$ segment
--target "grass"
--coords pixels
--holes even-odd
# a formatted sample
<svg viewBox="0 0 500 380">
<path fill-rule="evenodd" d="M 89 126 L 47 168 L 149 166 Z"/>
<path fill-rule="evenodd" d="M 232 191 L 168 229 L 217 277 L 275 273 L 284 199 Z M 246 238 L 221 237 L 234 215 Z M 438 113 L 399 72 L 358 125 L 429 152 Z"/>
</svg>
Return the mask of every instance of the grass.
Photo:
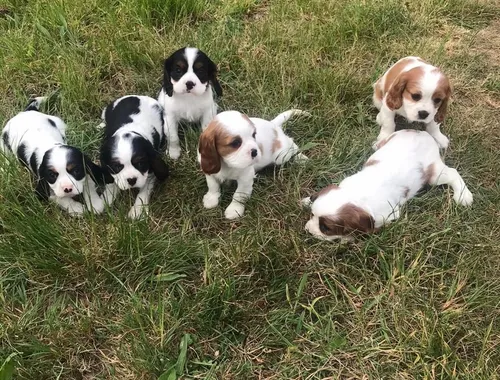
<svg viewBox="0 0 500 380">
<path fill-rule="evenodd" d="M 55 94 L 46 109 L 65 118 L 69 140 L 96 158 L 100 138 L 97 126 L 102 108 L 113 98 L 132 93 L 155 96 L 161 82 L 161 60 L 183 45 L 197 45 L 218 62 L 224 91 L 221 109 L 237 109 L 256 116 L 271 117 L 293 106 L 313 112 L 313 117 L 290 123 L 287 130 L 312 158 L 305 166 L 290 164 L 280 169 L 269 169 L 259 176 L 244 219 L 231 223 L 222 218 L 234 187 L 225 187 L 221 208 L 204 211 L 201 201 L 206 185 L 196 163 L 197 129 L 184 129 L 182 159 L 170 163 L 173 177 L 155 192 L 150 219 L 132 223 L 125 218 L 131 199 L 125 195 L 106 215 L 72 219 L 51 204 L 40 204 L 29 189 L 30 175 L 13 160 L 0 156 L 0 379 L 51 379 L 496 379 L 500 370 L 499 271 L 500 267 L 499 106 L 498 83 L 500 79 L 498 3 L 492 0 L 350 1 L 168 0 L 91 0 L 82 5 L 74 1 L 46 0 L 3 0 L 0 4 L 0 121 L 2 125 L 22 108 L 29 96 Z M 476 197 L 471 210 L 454 206 L 450 190 L 435 187 L 409 202 L 400 220 L 372 236 L 352 244 L 325 243 L 312 239 L 302 230 L 309 214 L 300 208 L 297 200 L 356 171 L 370 153 L 370 145 L 378 133 L 371 98 L 371 84 L 394 60 L 408 54 L 421 56 L 442 67 L 450 76 L 456 93 L 444 131 L 453 141 L 444 159 L 459 170 Z"/>
</svg>

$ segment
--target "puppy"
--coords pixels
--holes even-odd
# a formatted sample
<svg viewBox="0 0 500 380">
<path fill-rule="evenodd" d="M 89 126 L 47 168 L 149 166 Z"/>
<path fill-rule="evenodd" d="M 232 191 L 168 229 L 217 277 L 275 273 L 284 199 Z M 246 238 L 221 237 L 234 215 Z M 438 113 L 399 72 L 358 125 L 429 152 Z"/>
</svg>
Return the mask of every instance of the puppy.
<svg viewBox="0 0 500 380">
<path fill-rule="evenodd" d="M 286 136 L 281 127 L 291 116 L 309 113 L 298 110 L 289 110 L 279 115 L 271 121 L 255 118 L 248 118 L 245 114 L 235 111 L 228 111 L 218 114 L 203 132 L 200 137 L 198 159 L 202 170 L 206 176 L 208 190 L 203 199 L 204 207 L 208 209 L 216 207 L 219 203 L 220 193 L 220 184 L 227 180 L 236 180 L 238 184 L 232 201 L 225 211 L 225 218 L 230 219 L 235 219 L 242 216 L 245 208 L 244 203 L 251 195 L 255 173 L 261 169 L 271 164 L 281 165 L 296 156 L 300 159 L 308 159 L 303 155 L 299 153 L 299 149 L 290 137 Z"/>
<path fill-rule="evenodd" d="M 438 185 L 447 184 L 453 188 L 455 202 L 464 206 L 471 205 L 473 196 L 456 170 L 445 165 L 440 157 L 438 144 L 426 131 L 402 130 L 394 133 L 379 143 L 378 149 L 368 160 L 361 171 L 343 180 L 338 186 L 330 185 L 315 195 L 303 200 L 303 204 L 311 206 L 313 216 L 306 224 L 305 229 L 318 238 L 329 240 L 341 238 L 349 238 L 352 233 L 373 233 L 383 225 L 399 218 L 401 207 L 419 191 L 425 184 Z"/>
<path fill-rule="evenodd" d="M 52 200 L 71 215 L 81 215 L 85 210 L 85 206 L 96 213 L 101 213 L 104 208 L 104 200 L 97 194 L 96 185 L 105 185 L 105 173 L 77 148 L 66 145 L 65 133 L 66 125 L 60 118 L 45 114 L 39 111 L 40 104 L 47 98 L 39 97 L 31 101 L 23 112 L 21 112 L 8 121 L 2 132 L 0 145 L 3 152 L 13 152 L 17 157 L 37 178 L 36 194 L 44 200 Z M 77 195 L 82 195 L 85 205 L 74 199 Z"/>
<path fill-rule="evenodd" d="M 105 126 L 103 142 L 101 149 L 101 166 L 109 172 L 112 178 L 105 192 L 105 198 L 108 203 L 112 203 L 119 189 L 126 190 L 134 188 L 139 189 L 135 202 L 128 214 L 129 218 L 136 219 L 146 215 L 148 211 L 148 205 L 155 180 L 162 181 L 168 177 L 168 169 L 159 152 L 165 140 L 163 128 L 163 107 L 154 99 L 149 97 L 131 95 L 117 99 L 105 108 L 102 116 Z"/>
<path fill-rule="evenodd" d="M 168 155 L 173 159 L 178 159 L 181 153 L 178 134 L 178 125 L 180 121 L 199 122 L 203 131 L 217 113 L 217 106 L 214 100 L 213 90 L 218 96 L 222 96 L 222 89 L 217 79 L 217 67 L 206 54 L 196 48 L 186 47 L 178 50 L 165 60 L 164 67 L 164 78 L 163 85 L 157 101 L 165 108 L 165 132 L 168 142 Z"/>
<path fill-rule="evenodd" d="M 441 148 L 446 149 L 449 143 L 448 138 L 440 132 L 440 125 L 445 119 L 448 104 L 451 94 L 451 88 L 448 78 L 437 68 L 425 62 L 420 57 L 406 57 L 395 63 L 374 85 L 373 101 L 378 110 L 377 123 L 382 127 L 376 143 L 382 141 L 395 131 L 395 115 L 398 114 L 403 116 L 411 122 L 421 122 L 426 124 L 426 130 L 437 142 Z"/>
</svg>

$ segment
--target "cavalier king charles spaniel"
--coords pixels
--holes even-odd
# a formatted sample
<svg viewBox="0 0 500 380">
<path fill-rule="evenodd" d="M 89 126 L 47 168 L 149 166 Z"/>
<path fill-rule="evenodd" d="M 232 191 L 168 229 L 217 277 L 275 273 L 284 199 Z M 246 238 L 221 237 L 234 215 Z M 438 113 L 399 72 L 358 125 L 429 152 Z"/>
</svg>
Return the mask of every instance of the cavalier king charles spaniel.
<svg viewBox="0 0 500 380">
<path fill-rule="evenodd" d="M 306 112 L 297 110 L 289 110 L 279 115 L 271 121 L 258 118 L 249 118 L 244 114 L 237 111 L 226 111 L 217 115 L 202 133 L 199 140 L 198 160 L 205 175 L 208 187 L 208 191 L 203 198 L 203 204 L 205 208 L 210 209 L 216 207 L 219 203 L 221 183 L 227 180 L 237 180 L 237 188 L 232 201 L 225 211 L 225 218 L 230 219 L 235 219 L 242 216 L 245 208 L 244 203 L 250 197 L 256 172 L 271 164 L 280 165 L 288 161 L 293 157 L 304 160 L 308 158 L 299 152 L 298 146 L 283 131 L 281 126 L 293 115 L 310 115 Z"/>
<path fill-rule="evenodd" d="M 345 179 L 338 185 L 330 185 L 313 196 L 303 199 L 303 204 L 311 207 L 313 215 L 304 228 L 316 237 L 327 240 L 343 238 L 349 239 L 357 233 L 372 233 L 391 221 L 399 218 L 402 206 L 418 192 L 425 185 L 447 185 L 452 186 L 454 202 L 467 207 L 473 202 L 473 196 L 457 171 L 445 165 L 440 156 L 438 144 L 426 131 L 408 130 L 397 131 L 378 143 L 377 151 L 368 159 L 361 171 Z"/>
<path fill-rule="evenodd" d="M 440 69 L 425 62 L 420 57 L 405 57 L 396 62 L 374 85 L 373 101 L 379 112 L 377 116 L 377 122 L 382 128 L 375 144 L 383 140 L 395 131 L 395 115 L 399 114 L 411 122 L 420 122 L 425 124 L 427 132 L 436 140 L 440 148 L 447 149 L 449 142 L 448 138 L 440 132 L 440 125 L 445 119 L 448 104 L 451 94 L 451 88 L 448 78 Z"/>
<path fill-rule="evenodd" d="M 178 125 L 180 121 L 195 122 L 200 122 L 203 131 L 217 113 L 217 106 L 214 100 L 214 90 L 217 96 L 222 96 L 222 89 L 217 79 L 217 67 L 207 55 L 198 48 L 186 47 L 176 51 L 164 61 L 164 76 L 163 85 L 157 101 L 165 108 L 165 132 L 168 142 L 168 156 L 175 160 L 179 158 L 181 152 L 178 134 Z"/>
<path fill-rule="evenodd" d="M 58 117 L 45 114 L 39 111 L 40 104 L 47 98 L 39 97 L 31 101 L 23 112 L 19 113 L 8 121 L 2 132 L 0 146 L 3 152 L 12 152 L 37 178 L 36 194 L 43 200 L 52 200 L 71 215 L 80 215 L 85 211 L 85 207 L 96 213 L 101 213 L 104 209 L 104 201 L 96 191 L 98 185 L 104 186 L 106 174 L 77 148 L 67 145 L 65 135 L 66 124 Z M 83 200 L 83 204 L 77 198 Z"/>
<path fill-rule="evenodd" d="M 168 168 L 161 156 L 160 149 L 164 143 L 165 139 L 163 128 L 163 108 L 155 99 L 145 96 L 139 96 L 132 95 L 120 98 L 109 104 L 104 110 L 102 116 L 105 126 L 103 143 L 101 149 L 101 166 L 110 173 L 111 178 L 104 194 L 106 201 L 111 204 L 119 190 L 139 189 L 134 204 L 128 214 L 129 218 L 134 219 L 147 215 L 150 197 L 155 181 L 164 181 L 168 176 Z"/>
</svg>

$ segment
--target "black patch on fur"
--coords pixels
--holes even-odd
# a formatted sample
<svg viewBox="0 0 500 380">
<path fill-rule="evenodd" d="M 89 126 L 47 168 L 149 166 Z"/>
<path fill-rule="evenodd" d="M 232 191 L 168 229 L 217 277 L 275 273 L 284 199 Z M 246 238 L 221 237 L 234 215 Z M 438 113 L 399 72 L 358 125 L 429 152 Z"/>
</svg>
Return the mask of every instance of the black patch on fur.
<svg viewBox="0 0 500 380">
<path fill-rule="evenodd" d="M 8 150 L 12 152 L 12 149 L 9 143 L 9 135 L 7 131 L 5 131 L 2 133 L 2 137 L 4 145 Z"/>
<path fill-rule="evenodd" d="M 104 133 L 106 139 L 110 138 L 118 129 L 124 125 L 133 122 L 131 115 L 139 114 L 140 110 L 140 99 L 135 96 L 130 96 L 120 100 L 113 108 L 114 102 L 110 103 L 107 107 L 105 111 L 104 121 L 106 125 Z"/>
<path fill-rule="evenodd" d="M 37 173 L 38 172 L 37 161 L 37 149 L 35 149 L 35 150 L 32 154 L 30 158 L 30 166 L 33 173 Z"/>
<path fill-rule="evenodd" d="M 164 71 L 163 88 L 165 92 L 169 97 L 173 96 L 173 86 L 171 80 L 177 81 L 181 79 L 188 70 L 189 66 L 185 54 L 186 46 L 176 51 L 165 60 L 164 65 Z M 193 63 L 193 71 L 199 79 L 202 84 L 210 83 L 218 96 L 222 96 L 222 89 L 217 79 L 217 67 L 213 61 L 202 51 L 198 50 L 197 55 Z"/>
<path fill-rule="evenodd" d="M 52 127 L 56 128 L 57 127 L 56 124 L 52 119 L 48 118 L 48 122 L 50 123 Z"/>
<path fill-rule="evenodd" d="M 154 128 L 152 134 L 153 143 L 153 147 L 155 150 L 159 150 L 162 142 L 159 134 Z"/>
<path fill-rule="evenodd" d="M 16 153 L 19 160 L 22 164 L 28 168 L 30 168 L 29 163 L 29 157 L 27 156 L 26 149 L 27 149 L 25 144 L 23 143 L 19 145 Z"/>
<path fill-rule="evenodd" d="M 31 99 L 33 100 L 30 100 L 26 107 L 24 111 L 39 111 L 39 104 L 37 100 L 35 99 Z"/>
</svg>

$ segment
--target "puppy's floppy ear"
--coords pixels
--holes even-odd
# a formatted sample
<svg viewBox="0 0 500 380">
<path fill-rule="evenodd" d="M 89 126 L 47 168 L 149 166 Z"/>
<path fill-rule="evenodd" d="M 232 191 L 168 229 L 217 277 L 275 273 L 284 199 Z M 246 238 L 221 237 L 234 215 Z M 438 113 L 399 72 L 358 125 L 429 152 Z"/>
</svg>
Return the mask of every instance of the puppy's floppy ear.
<svg viewBox="0 0 500 380">
<path fill-rule="evenodd" d="M 405 90 L 408 80 L 408 76 L 406 72 L 399 75 L 392 84 L 387 94 L 386 99 L 386 104 L 390 110 L 395 110 L 401 108 L 403 103 L 403 91 Z"/>
<path fill-rule="evenodd" d="M 447 113 L 448 103 L 451 96 L 451 88 L 448 84 L 446 95 L 442 101 L 440 106 L 434 118 L 435 122 L 439 123 L 443 123 L 445 119 Z"/>
<path fill-rule="evenodd" d="M 209 79 L 217 95 L 217 96 L 221 97 L 223 95 L 222 88 L 219 83 L 217 77 L 218 70 L 216 65 L 211 59 L 207 57 L 208 63 L 208 71 Z"/>
<path fill-rule="evenodd" d="M 374 220 L 370 214 L 361 208 L 353 204 L 349 203 L 340 208 L 335 215 L 327 216 L 323 216 L 319 218 L 320 230 L 326 235 L 340 236 L 355 233 L 371 233 L 375 231 Z"/>
<path fill-rule="evenodd" d="M 221 168 L 221 159 L 216 147 L 216 126 L 211 122 L 207 128 L 200 136 L 198 149 L 200 154 L 200 164 L 203 172 L 208 175 L 218 173 Z"/>
<path fill-rule="evenodd" d="M 170 73 L 172 69 L 173 57 L 171 56 L 164 61 L 164 70 L 163 87 L 166 93 L 169 97 L 173 97 L 173 86 L 171 82 L 171 80 Z"/>
<path fill-rule="evenodd" d="M 38 198 L 44 201 L 48 200 L 50 196 L 50 188 L 46 180 L 42 178 L 39 178 L 35 189 L 35 193 Z"/>
<path fill-rule="evenodd" d="M 151 166 L 152 170 L 156 177 L 159 181 L 163 181 L 167 179 L 169 174 L 169 170 L 168 167 L 161 157 L 160 153 L 156 152 L 156 153 L 151 159 Z"/>
<path fill-rule="evenodd" d="M 108 171 L 95 164 L 88 156 L 84 154 L 83 157 L 85 168 L 86 174 L 89 174 L 94 181 L 99 185 L 104 186 L 102 185 L 113 183 L 114 181 L 112 177 Z"/>
</svg>

